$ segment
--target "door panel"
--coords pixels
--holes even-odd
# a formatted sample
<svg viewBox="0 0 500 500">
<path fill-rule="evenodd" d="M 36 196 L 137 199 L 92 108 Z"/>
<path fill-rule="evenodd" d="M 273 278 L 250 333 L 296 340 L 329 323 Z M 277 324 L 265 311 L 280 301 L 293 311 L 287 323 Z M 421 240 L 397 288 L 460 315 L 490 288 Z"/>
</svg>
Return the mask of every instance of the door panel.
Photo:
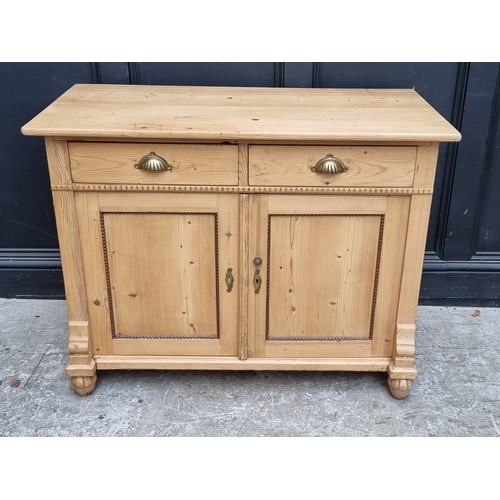
<svg viewBox="0 0 500 500">
<path fill-rule="evenodd" d="M 259 268 L 263 280 L 261 291 L 249 295 L 249 324 L 250 349 L 254 357 L 270 357 L 389 356 L 391 351 L 391 338 L 394 329 L 409 204 L 409 197 L 363 196 L 318 196 L 258 195 L 252 197 L 250 204 L 250 225 L 255 225 L 254 237 L 250 237 L 250 272 L 254 273 Z M 255 256 L 261 256 L 263 263 L 256 267 L 253 261 Z"/>
<path fill-rule="evenodd" d="M 101 215 L 101 224 L 104 229 L 109 276 L 115 322 L 115 337 L 149 337 L 216 338 L 218 334 L 218 311 L 216 305 L 217 286 L 216 227 L 217 214 L 133 213 L 106 213 Z"/>
<path fill-rule="evenodd" d="M 270 248 L 267 289 L 268 293 L 269 320 L 266 336 L 267 340 L 316 340 L 354 337 L 368 339 L 370 335 L 371 312 L 378 258 L 378 246 L 382 215 L 295 215 L 291 216 L 271 215 L 269 219 L 269 230 Z"/>
<path fill-rule="evenodd" d="M 218 194 L 209 195 L 164 193 L 159 197 L 154 193 L 117 195 L 113 193 L 78 193 L 77 201 L 79 221 L 87 248 L 83 253 L 92 337 L 100 354 L 236 355 L 238 289 L 238 195 Z M 235 285 L 229 293 L 224 285 L 227 267 L 231 267 Z M 131 210 L 135 206 L 141 206 L 140 212 Z"/>
</svg>

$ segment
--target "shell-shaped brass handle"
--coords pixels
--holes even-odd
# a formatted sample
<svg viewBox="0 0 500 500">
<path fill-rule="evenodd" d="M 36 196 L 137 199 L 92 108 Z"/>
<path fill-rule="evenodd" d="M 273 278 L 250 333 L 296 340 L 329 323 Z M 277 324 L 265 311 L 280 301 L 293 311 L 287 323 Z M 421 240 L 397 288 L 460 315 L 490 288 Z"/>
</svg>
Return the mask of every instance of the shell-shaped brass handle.
<svg viewBox="0 0 500 500">
<path fill-rule="evenodd" d="M 339 159 L 335 157 L 331 154 L 327 154 L 326 156 L 317 162 L 315 166 L 311 167 L 311 171 L 318 173 L 323 173 L 328 174 L 339 173 L 347 171 L 348 167 Z"/>
<path fill-rule="evenodd" d="M 138 163 L 134 165 L 136 169 L 144 170 L 149 171 L 172 171 L 172 166 L 163 158 L 152 151 L 147 155 L 144 156 Z"/>
</svg>

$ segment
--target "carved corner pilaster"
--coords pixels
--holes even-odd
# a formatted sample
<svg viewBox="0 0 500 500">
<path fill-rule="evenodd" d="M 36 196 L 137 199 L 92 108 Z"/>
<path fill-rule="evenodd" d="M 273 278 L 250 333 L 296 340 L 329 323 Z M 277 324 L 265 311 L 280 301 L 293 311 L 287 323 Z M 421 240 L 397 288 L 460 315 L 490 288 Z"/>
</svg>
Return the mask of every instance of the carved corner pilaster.
<svg viewBox="0 0 500 500">
<path fill-rule="evenodd" d="M 96 372 L 96 365 L 93 358 L 88 321 L 69 321 L 69 363 L 66 369 L 66 374 L 70 377 L 74 389 L 79 395 L 84 396 L 89 395 L 93 390 L 97 381 Z"/>
<path fill-rule="evenodd" d="M 417 376 L 417 371 L 414 358 L 415 352 L 415 324 L 398 324 L 393 356 L 388 368 L 388 384 L 390 392 L 396 399 L 403 399 L 408 395 L 413 385 L 413 381 Z"/>
<path fill-rule="evenodd" d="M 69 340 L 68 349 L 70 355 L 79 356 L 91 356 L 91 341 L 89 331 L 89 326 L 88 321 L 69 321 Z"/>
</svg>

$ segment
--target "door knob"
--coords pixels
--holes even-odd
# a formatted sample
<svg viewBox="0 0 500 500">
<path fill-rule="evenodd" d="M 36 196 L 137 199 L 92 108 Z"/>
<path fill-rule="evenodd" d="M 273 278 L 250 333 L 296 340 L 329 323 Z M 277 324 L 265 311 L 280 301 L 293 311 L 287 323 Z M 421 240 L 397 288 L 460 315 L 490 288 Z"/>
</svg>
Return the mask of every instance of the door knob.
<svg viewBox="0 0 500 500">
<path fill-rule="evenodd" d="M 259 266 L 262 264 L 262 258 L 261 258 L 257 256 L 253 260 L 254 265 Z"/>
</svg>

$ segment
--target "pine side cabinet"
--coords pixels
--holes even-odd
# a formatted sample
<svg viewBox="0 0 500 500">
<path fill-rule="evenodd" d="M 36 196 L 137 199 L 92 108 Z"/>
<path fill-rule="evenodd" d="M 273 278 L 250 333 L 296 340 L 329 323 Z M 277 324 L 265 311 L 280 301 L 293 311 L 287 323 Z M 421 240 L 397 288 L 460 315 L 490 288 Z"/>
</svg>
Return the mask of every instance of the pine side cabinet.
<svg viewBox="0 0 500 500">
<path fill-rule="evenodd" d="M 390 393 L 397 398 L 406 397 L 418 372 L 415 366 L 415 320 L 439 142 L 460 140 L 460 134 L 413 90 L 185 87 L 76 84 L 21 129 L 24 134 L 45 137 L 67 302 L 69 322 L 69 363 L 66 370 L 78 395 L 89 395 L 96 385 L 96 370 L 123 369 L 284 370 L 366 371 L 387 372 Z"/>
</svg>

